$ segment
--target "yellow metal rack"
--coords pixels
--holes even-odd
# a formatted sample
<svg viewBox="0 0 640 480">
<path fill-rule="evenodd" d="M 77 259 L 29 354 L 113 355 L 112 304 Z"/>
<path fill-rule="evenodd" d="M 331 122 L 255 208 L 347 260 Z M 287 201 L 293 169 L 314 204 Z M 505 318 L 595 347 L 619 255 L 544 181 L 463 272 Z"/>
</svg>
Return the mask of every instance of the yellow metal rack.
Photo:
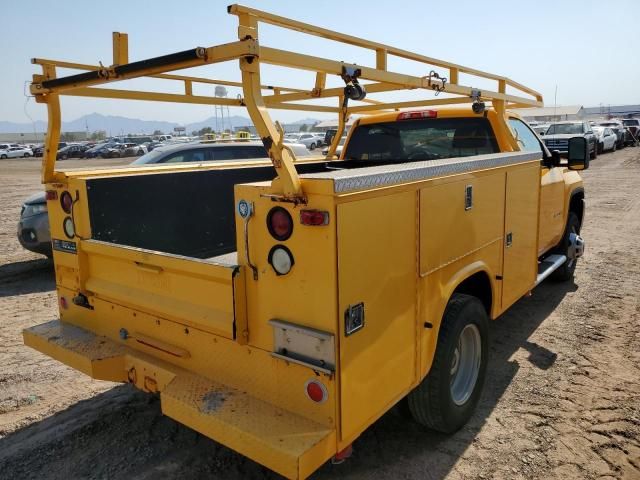
<svg viewBox="0 0 640 480">
<path fill-rule="evenodd" d="M 43 159 L 43 184 L 61 178 L 54 169 L 61 124 L 59 95 L 246 107 L 253 122 L 268 151 L 281 182 L 283 196 L 294 200 L 302 196 L 300 181 L 294 166 L 295 157 L 283 143 L 283 133 L 269 116 L 268 109 L 298 110 L 337 113 L 339 120 L 338 132 L 327 156 L 333 156 L 349 115 L 378 113 L 385 110 L 438 105 L 490 101 L 499 113 L 514 107 L 541 106 L 543 102 L 541 94 L 508 78 L 322 28 L 240 5 L 230 5 L 227 11 L 239 18 L 238 41 L 206 48 L 199 47 L 186 51 L 129 63 L 127 33 L 113 33 L 113 64 L 108 67 L 37 58 L 31 62 L 42 66 L 42 74 L 34 75 L 31 90 L 37 101 L 48 106 L 48 131 Z M 375 66 L 370 67 L 261 46 L 259 42 L 258 27 L 260 22 L 375 51 Z M 262 63 L 315 72 L 315 84 L 309 89 L 262 84 L 260 78 Z M 108 83 L 142 77 L 149 77 L 180 82 L 184 85 L 184 94 L 103 88 L 95 88 Z M 233 60 L 239 59 L 242 81 L 238 82 L 166 73 L 189 68 Z M 417 89 L 453 94 L 457 97 L 391 102 L 366 98 L 366 94 Z M 235 99 L 193 94 L 193 84 L 223 85 L 242 88 L 243 95 Z M 426 76 L 418 76 L 389 71 L 386 64 L 390 55 L 424 64 Z M 459 83 L 460 73 L 479 79 L 496 81 L 496 90 L 477 89 Z M 326 88 L 327 75 L 335 75 L 345 81 L 345 87 Z M 308 99 L 337 99 L 335 106 L 301 103 Z M 85 73 L 57 78 L 57 68 L 81 70 Z M 433 68 L 448 71 L 448 76 L 436 73 Z M 507 93 L 507 88 L 517 91 L 517 95 Z"/>
</svg>

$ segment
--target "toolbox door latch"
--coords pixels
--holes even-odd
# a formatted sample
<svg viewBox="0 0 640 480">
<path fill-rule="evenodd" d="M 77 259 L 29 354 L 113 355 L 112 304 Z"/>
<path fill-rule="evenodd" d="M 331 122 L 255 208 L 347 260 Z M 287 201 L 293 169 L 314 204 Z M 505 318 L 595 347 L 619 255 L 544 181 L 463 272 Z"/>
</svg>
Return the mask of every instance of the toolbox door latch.
<svg viewBox="0 0 640 480">
<path fill-rule="evenodd" d="M 360 330 L 364 327 L 365 323 L 365 317 L 364 302 L 359 303 L 354 305 L 349 305 L 345 312 L 345 336 L 348 336 Z"/>
</svg>

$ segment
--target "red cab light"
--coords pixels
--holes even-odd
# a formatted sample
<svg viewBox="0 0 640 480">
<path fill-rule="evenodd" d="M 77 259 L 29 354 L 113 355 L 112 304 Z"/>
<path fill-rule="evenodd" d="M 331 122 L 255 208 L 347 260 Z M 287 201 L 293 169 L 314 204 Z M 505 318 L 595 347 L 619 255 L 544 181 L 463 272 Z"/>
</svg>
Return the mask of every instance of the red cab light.
<svg viewBox="0 0 640 480">
<path fill-rule="evenodd" d="M 311 226 L 316 226 L 327 225 L 329 222 L 329 212 L 325 211 L 311 210 L 301 210 L 300 214 L 300 218 L 301 224 Z"/>
<path fill-rule="evenodd" d="M 72 210 L 73 202 L 73 200 L 71 194 L 67 191 L 65 191 L 61 194 L 60 199 L 61 207 L 65 213 L 70 214 Z"/>
<path fill-rule="evenodd" d="M 307 396 L 313 401 L 317 403 L 322 403 L 328 399 L 328 393 L 326 387 L 320 382 L 316 380 L 311 380 L 306 383 L 305 389 Z"/>
<path fill-rule="evenodd" d="M 270 233 L 276 240 L 282 241 L 286 240 L 291 236 L 293 229 L 293 221 L 291 216 L 287 210 L 281 207 L 274 207 L 269 212 L 267 218 L 267 226 Z"/>
<path fill-rule="evenodd" d="M 46 199 L 47 201 L 52 200 L 56 200 L 58 199 L 58 195 L 56 190 L 47 190 L 46 193 Z"/>
<path fill-rule="evenodd" d="M 433 110 L 423 110 L 419 111 L 408 111 L 402 112 L 398 115 L 397 120 L 408 120 L 430 118 L 437 118 L 437 111 Z"/>
</svg>

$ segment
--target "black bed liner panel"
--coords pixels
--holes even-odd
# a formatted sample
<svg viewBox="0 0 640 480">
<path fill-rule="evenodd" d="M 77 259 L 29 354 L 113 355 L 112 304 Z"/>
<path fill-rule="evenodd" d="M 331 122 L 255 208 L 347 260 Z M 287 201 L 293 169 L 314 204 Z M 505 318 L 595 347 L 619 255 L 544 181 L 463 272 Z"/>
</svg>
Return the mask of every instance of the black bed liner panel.
<svg viewBox="0 0 640 480">
<path fill-rule="evenodd" d="M 87 179 L 87 189 L 92 238 L 100 241 L 198 258 L 208 258 L 236 251 L 234 185 L 274 179 L 274 170 L 272 166 L 252 168 L 182 172 Z M 325 162 L 295 166 L 300 174 L 326 171 Z"/>
</svg>

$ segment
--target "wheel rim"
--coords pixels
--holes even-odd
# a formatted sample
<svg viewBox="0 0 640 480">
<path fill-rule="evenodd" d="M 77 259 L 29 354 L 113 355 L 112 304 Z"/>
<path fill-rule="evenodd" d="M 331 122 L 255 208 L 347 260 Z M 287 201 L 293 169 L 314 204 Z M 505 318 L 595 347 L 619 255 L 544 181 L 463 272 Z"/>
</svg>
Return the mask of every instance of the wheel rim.
<svg viewBox="0 0 640 480">
<path fill-rule="evenodd" d="M 450 373 L 451 374 L 450 389 L 452 399 L 455 404 L 460 406 L 466 403 L 472 395 L 476 385 L 479 373 L 481 362 L 481 336 L 478 327 L 474 324 L 470 324 L 465 326 L 460 335 L 453 356 Z"/>
</svg>

